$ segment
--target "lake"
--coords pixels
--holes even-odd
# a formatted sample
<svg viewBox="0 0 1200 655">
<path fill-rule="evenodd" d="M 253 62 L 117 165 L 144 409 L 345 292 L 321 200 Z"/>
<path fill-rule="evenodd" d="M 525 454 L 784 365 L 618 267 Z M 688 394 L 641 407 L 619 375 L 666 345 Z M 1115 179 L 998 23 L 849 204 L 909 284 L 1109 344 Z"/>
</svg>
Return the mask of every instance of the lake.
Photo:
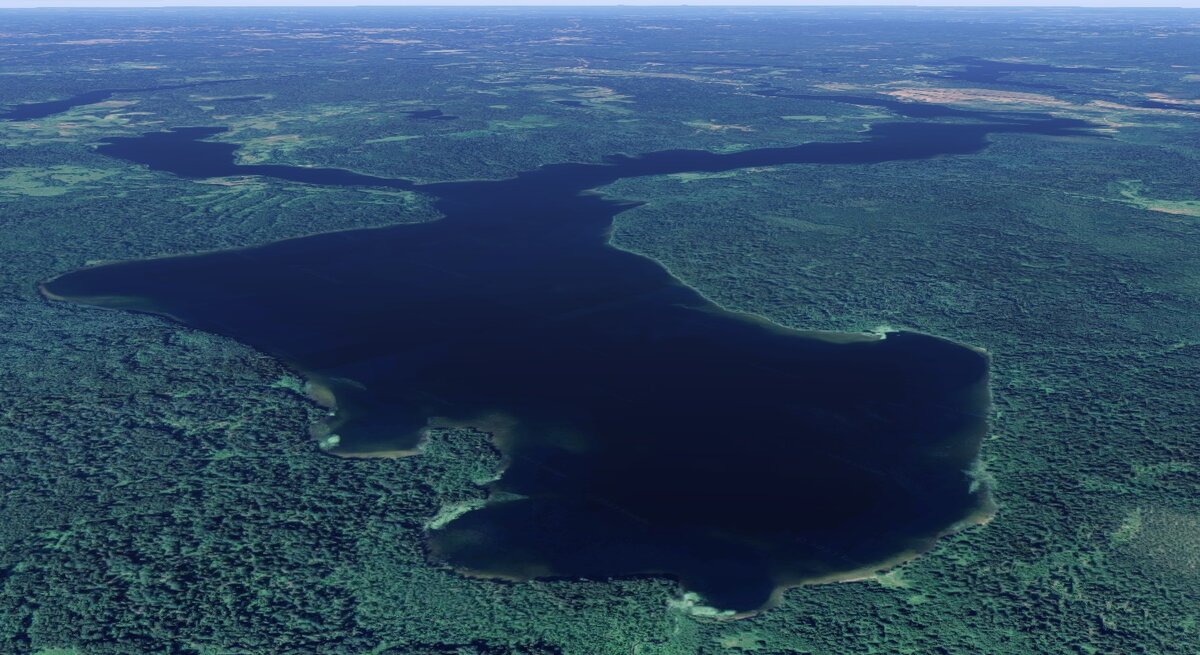
<svg viewBox="0 0 1200 655">
<path fill-rule="evenodd" d="M 423 184 L 335 169 L 235 164 L 236 144 L 213 141 L 224 129 L 198 126 L 105 141 L 98 152 L 190 179 L 253 174 L 313 184 L 402 188 L 432 195 L 444 219 L 429 223 L 324 234 L 238 250 L 101 265 L 65 274 L 43 285 L 50 298 L 153 313 L 246 343 L 290 363 L 335 396 L 338 410 L 318 431 L 339 436 L 336 454 L 393 456 L 413 452 L 430 426 L 473 425 L 491 431 L 507 462 L 487 506 L 462 515 L 428 536 L 431 555 L 470 575 L 510 579 L 666 575 L 719 609 L 742 613 L 768 606 L 781 588 L 806 581 L 853 576 L 921 552 L 943 533 L 987 513 L 988 495 L 968 475 L 988 426 L 987 356 L 974 349 L 925 334 L 891 333 L 885 339 L 800 332 L 720 309 L 654 262 L 607 245 L 613 216 L 634 205 L 586 192 L 625 177 L 788 164 L 867 164 L 979 152 L 996 133 L 1085 134 L 1086 122 L 1015 113 L 991 122 L 900 122 L 875 125 L 854 142 L 806 144 L 722 154 L 684 150 L 610 157 L 603 163 L 550 165 L 505 180 Z"/>
</svg>

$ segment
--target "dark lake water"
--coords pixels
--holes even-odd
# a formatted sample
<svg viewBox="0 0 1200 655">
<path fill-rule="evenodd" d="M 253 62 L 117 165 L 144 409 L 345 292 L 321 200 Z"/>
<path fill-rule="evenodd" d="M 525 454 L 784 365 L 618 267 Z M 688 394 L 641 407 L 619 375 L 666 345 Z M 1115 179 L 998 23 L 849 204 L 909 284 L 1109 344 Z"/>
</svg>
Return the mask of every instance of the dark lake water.
<svg viewBox="0 0 1200 655">
<path fill-rule="evenodd" d="M 805 94 L 791 93 L 776 87 L 764 86 L 753 91 L 757 95 L 768 97 L 787 98 L 828 102 L 831 101 L 854 105 L 880 107 L 906 118 L 929 119 L 958 118 L 979 121 L 1003 122 L 1010 121 L 1026 122 L 1031 118 L 1011 112 L 993 112 L 949 107 L 945 105 L 917 102 L 903 101 L 885 96 L 864 96 L 829 94 Z"/>
<path fill-rule="evenodd" d="M 747 612 L 765 606 L 781 586 L 872 566 L 926 548 L 937 536 L 986 507 L 986 493 L 972 491 L 967 474 L 986 428 L 987 362 L 985 355 L 949 341 L 911 333 L 839 343 L 722 310 L 673 278 L 657 263 L 606 244 L 613 216 L 632 205 L 585 192 L 625 177 L 794 163 L 863 164 L 978 152 L 992 133 L 1081 134 L 1083 122 L 1025 115 L 1005 122 L 877 124 L 857 142 L 807 144 L 723 154 L 681 150 L 609 158 L 602 164 L 553 164 L 507 180 L 422 184 L 337 170 L 233 163 L 236 145 L 204 140 L 222 134 L 221 128 L 188 128 L 105 141 L 99 152 L 186 177 L 259 175 L 315 184 L 392 187 L 430 193 L 445 217 L 437 222 L 326 234 L 240 250 L 103 265 L 69 273 L 44 284 L 48 294 L 77 302 L 158 313 L 200 329 L 226 335 L 280 357 L 333 389 L 339 409 L 326 428 L 340 435 L 343 455 L 415 448 L 430 424 L 473 424 L 494 430 L 508 467 L 491 488 L 505 498 L 463 515 L 430 535 L 430 553 L 463 571 L 511 578 L 670 575 L 717 608 Z"/>
<path fill-rule="evenodd" d="M 1147 100 L 1136 103 L 1139 107 L 1158 109 L 1165 109 L 1189 112 L 1200 112 L 1200 106 L 1194 105 L 1156 101 L 1151 101 Z"/>
<path fill-rule="evenodd" d="M 205 100 L 205 102 L 216 103 L 244 103 L 255 102 L 268 99 L 268 96 L 254 95 L 247 95 L 243 96 L 239 96 L 218 98 L 210 98 Z"/>
<path fill-rule="evenodd" d="M 940 63 L 961 66 L 960 70 L 926 74 L 925 77 L 949 79 L 985 85 L 1004 85 L 1035 90 L 1071 90 L 1065 86 L 1016 80 L 1009 78 L 1012 73 L 1043 73 L 1097 75 L 1115 73 L 1112 69 L 1092 67 L 1069 67 L 1023 62 L 989 60 L 972 57 L 957 57 Z"/>
<path fill-rule="evenodd" d="M 19 104 L 6 111 L 0 112 L 0 118 L 13 121 L 29 120 L 48 116 L 64 112 L 74 107 L 102 102 L 110 98 L 120 90 L 97 90 L 76 95 L 68 98 L 52 101 Z"/>
<path fill-rule="evenodd" d="M 439 109 L 427 109 L 425 110 L 414 110 L 405 112 L 409 118 L 431 120 L 455 120 L 459 117 L 445 114 Z"/>
<path fill-rule="evenodd" d="M 238 80 L 210 80 L 206 81 L 140 88 L 120 89 L 105 89 L 89 91 L 62 99 L 50 101 L 18 104 L 5 111 L 0 111 L 0 119 L 15 121 L 31 120 L 46 117 L 65 112 L 75 107 L 99 103 L 105 101 L 118 94 L 150 92 L 188 88 L 233 82 Z"/>
</svg>

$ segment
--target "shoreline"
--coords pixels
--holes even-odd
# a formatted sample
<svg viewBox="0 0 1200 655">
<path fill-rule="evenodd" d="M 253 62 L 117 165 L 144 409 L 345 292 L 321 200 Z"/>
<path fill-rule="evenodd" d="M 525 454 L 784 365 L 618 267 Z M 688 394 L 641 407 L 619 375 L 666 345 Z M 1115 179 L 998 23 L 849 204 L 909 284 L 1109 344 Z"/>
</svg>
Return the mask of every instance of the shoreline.
<svg viewBox="0 0 1200 655">
<path fill-rule="evenodd" d="M 388 447 L 389 434 L 378 445 L 360 450 L 343 450 L 338 429 L 349 421 L 353 412 L 340 404 L 336 388 L 341 381 L 328 378 L 258 349 L 298 373 L 305 381 L 303 394 L 308 401 L 328 410 L 327 416 L 311 425 L 309 432 L 317 451 L 345 459 L 398 459 L 419 454 L 429 428 L 469 428 L 489 434 L 490 441 L 502 454 L 501 472 L 507 467 L 515 420 L 499 414 L 480 416 L 469 420 L 430 418 L 413 447 Z M 654 263 L 671 283 L 692 292 L 700 302 L 685 305 L 697 311 L 747 322 L 787 336 L 833 344 L 849 344 L 882 341 L 890 334 L 907 331 L 883 325 L 868 331 L 806 330 L 786 326 L 760 314 L 727 308 L 680 278 L 665 262 L 612 243 L 618 215 L 642 204 L 604 196 L 603 189 L 618 180 L 644 176 L 634 172 L 573 193 L 600 195 L 609 205 L 608 224 L 598 238 L 598 246 Z M 939 539 L 971 526 L 986 523 L 995 512 L 989 484 L 979 480 L 980 507 L 916 548 L 885 557 L 881 561 L 844 571 L 780 581 L 761 608 L 727 615 L 718 610 L 714 618 L 743 619 L 775 606 L 791 587 L 863 580 L 912 560 L 933 548 Z M 216 249 L 179 255 L 162 255 L 99 263 L 57 275 L 37 285 L 45 300 L 154 314 L 174 321 L 189 329 L 196 329 L 168 312 L 154 310 L 149 300 L 131 296 L 69 296 L 53 292 L 49 287 L 57 280 L 76 271 L 160 259 L 201 257 L 208 254 L 247 251 L 301 239 L 317 239 L 341 233 L 399 228 L 422 223 L 392 223 L 384 225 L 331 230 L 241 247 Z M 986 349 L 965 344 L 946 337 L 911 331 L 981 355 L 987 365 L 981 382 L 980 415 L 986 417 L 992 411 L 990 357 Z M 454 568 L 459 574 L 471 577 L 517 581 L 548 577 L 551 573 L 534 566 L 513 575 Z M 463 184 L 458 182 L 416 186 L 406 192 L 429 194 L 434 208 L 446 198 L 437 187 Z M 970 434 L 971 463 L 980 461 L 980 450 L 991 428 L 985 420 L 978 434 Z M 676 579 L 668 571 L 652 571 L 636 574 Z M 427 531 L 424 541 L 429 552 L 436 554 Z M 445 221 L 448 217 L 440 211 L 438 217 L 429 222 Z M 551 164 L 534 169 L 539 170 L 564 164 Z M 359 384 L 353 380 L 345 380 L 349 384 Z"/>
<path fill-rule="evenodd" d="M 922 547 L 906 550 L 873 563 L 842 571 L 784 581 L 774 587 L 767 602 L 760 607 L 744 611 L 724 610 L 702 604 L 704 598 L 686 588 L 677 576 L 667 571 L 650 571 L 621 575 L 589 577 L 556 574 L 548 569 L 529 567 L 534 572 L 518 574 L 466 569 L 446 564 L 427 535 L 425 542 L 426 556 L 435 564 L 447 569 L 464 578 L 514 584 L 536 581 L 579 581 L 602 582 L 614 580 L 634 580 L 641 579 L 670 580 L 679 586 L 683 599 L 680 603 L 692 617 L 721 621 L 737 621 L 753 617 L 780 606 L 786 593 L 795 588 L 835 584 L 848 584 L 874 581 L 880 576 L 918 559 L 929 553 L 944 539 L 972 528 L 987 526 L 995 517 L 997 509 L 989 489 L 984 489 L 986 495 L 980 507 L 946 530 L 937 534 Z M 694 596 L 699 602 L 687 603 L 688 596 Z"/>
</svg>

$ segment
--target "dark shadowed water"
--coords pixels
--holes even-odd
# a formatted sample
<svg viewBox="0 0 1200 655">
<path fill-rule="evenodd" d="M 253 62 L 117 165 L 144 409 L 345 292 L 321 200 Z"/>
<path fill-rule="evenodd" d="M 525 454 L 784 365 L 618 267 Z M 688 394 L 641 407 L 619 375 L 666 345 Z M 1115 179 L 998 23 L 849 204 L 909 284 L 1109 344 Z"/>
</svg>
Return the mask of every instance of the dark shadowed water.
<svg viewBox="0 0 1200 655">
<path fill-rule="evenodd" d="M 205 99 L 204 102 L 211 103 L 244 103 L 255 102 L 270 99 L 266 96 L 256 95 L 244 95 L 246 96 L 241 96 L 210 98 Z"/>
<path fill-rule="evenodd" d="M 1200 106 L 1171 102 L 1151 101 L 1147 100 L 1136 103 L 1137 106 L 1145 108 L 1162 109 L 1190 112 L 1200 112 Z"/>
<path fill-rule="evenodd" d="M 953 58 L 941 63 L 961 66 L 960 70 L 924 74 L 925 77 L 948 79 L 985 85 L 1004 85 L 1036 90 L 1071 90 L 1066 86 L 1023 81 L 1009 78 L 1012 73 L 1045 73 L 1095 75 L 1115 73 L 1112 69 L 1092 67 L 1068 67 L 1034 63 L 990 60 L 964 56 Z"/>
<path fill-rule="evenodd" d="M 444 114 L 440 109 L 428 109 L 426 110 L 414 110 L 406 112 L 409 118 L 431 120 L 457 120 L 457 116 Z"/>
<path fill-rule="evenodd" d="M 509 465 L 492 489 L 504 498 L 456 519 L 430 536 L 431 553 L 463 571 L 512 578 L 668 574 L 718 608 L 747 612 L 764 606 L 781 586 L 872 566 L 919 549 L 987 504 L 967 475 L 985 430 L 987 363 L 985 355 L 948 341 L 909 332 L 840 344 L 720 309 L 674 279 L 657 263 L 606 245 L 613 216 L 630 206 L 585 191 L 625 177 L 794 163 L 865 164 L 980 151 L 991 133 L 1079 134 L 1084 122 L 1023 115 L 1020 120 L 974 124 L 900 123 L 874 126 L 860 142 L 808 144 L 724 154 L 681 150 L 609 158 L 605 163 L 550 165 L 507 180 L 418 185 L 339 170 L 234 164 L 235 145 L 203 140 L 221 134 L 219 128 L 192 128 L 107 140 L 99 152 L 186 177 L 261 175 L 314 184 L 382 186 L 432 193 L 444 218 L 432 223 L 326 234 L 241 250 L 106 265 L 69 273 L 45 284 L 47 293 L 78 302 L 160 313 L 203 330 L 224 334 L 278 356 L 333 389 L 340 408 L 327 427 L 341 436 L 342 454 L 413 449 L 429 424 L 475 424 L 494 431 Z"/>
<path fill-rule="evenodd" d="M 93 90 L 63 99 L 50 101 L 18 104 L 5 111 L 0 111 L 0 119 L 15 121 L 31 120 L 46 117 L 65 112 L 75 107 L 99 103 L 105 101 L 118 94 L 150 92 L 188 88 L 233 82 L 238 80 L 209 80 L 207 81 L 141 88 Z"/>
<path fill-rule="evenodd" d="M 15 121 L 36 119 L 64 112 L 74 107 L 102 102 L 110 98 L 120 90 L 98 90 L 80 94 L 67 98 L 53 101 L 19 104 L 6 111 L 0 113 L 0 118 Z"/>
</svg>

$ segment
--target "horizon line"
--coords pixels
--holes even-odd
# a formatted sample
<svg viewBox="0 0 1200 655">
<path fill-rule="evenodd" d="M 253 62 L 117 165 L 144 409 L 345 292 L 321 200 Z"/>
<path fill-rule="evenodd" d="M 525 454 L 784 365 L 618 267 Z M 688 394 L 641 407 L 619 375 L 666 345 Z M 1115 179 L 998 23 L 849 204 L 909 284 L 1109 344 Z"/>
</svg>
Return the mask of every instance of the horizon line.
<svg viewBox="0 0 1200 655">
<path fill-rule="evenodd" d="M 581 2 L 532 0 L 504 0 L 493 2 L 485 0 L 444 0 L 440 2 L 392 0 L 100 0 L 0 0 L 0 9 L 166 9 L 267 8 L 284 9 L 329 8 L 353 9 L 366 8 L 558 8 L 661 8 L 666 9 L 709 8 L 744 9 L 768 8 L 959 9 L 1200 9 L 1200 0 L 1178 0 L 1174 3 L 1151 0 L 1079 0 L 1075 2 L 1056 0 L 1015 0 L 1009 1 L 983 0 L 976 2 L 957 0 L 846 0 L 831 2 L 827 0 L 757 0 L 751 3 L 739 3 L 726 0 L 693 0 L 674 2 L 664 2 L 660 0 L 626 0 L 622 1 L 586 0 Z"/>
</svg>

